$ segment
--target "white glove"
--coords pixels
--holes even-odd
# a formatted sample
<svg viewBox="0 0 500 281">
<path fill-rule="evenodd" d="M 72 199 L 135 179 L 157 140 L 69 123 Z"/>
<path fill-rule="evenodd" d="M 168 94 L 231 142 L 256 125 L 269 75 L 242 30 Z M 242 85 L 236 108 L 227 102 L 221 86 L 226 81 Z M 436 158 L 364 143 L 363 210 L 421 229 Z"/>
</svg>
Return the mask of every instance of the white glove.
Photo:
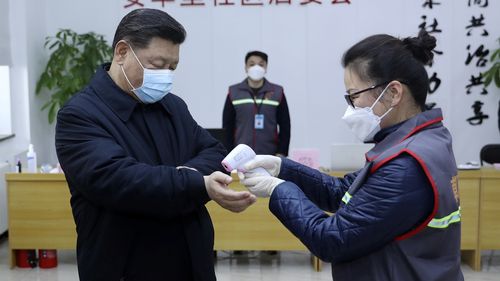
<svg viewBox="0 0 500 281">
<path fill-rule="evenodd" d="M 250 192 L 258 197 L 270 197 L 276 186 L 277 186 L 285 181 L 275 177 L 260 174 L 256 173 L 248 172 L 244 174 L 238 173 L 240 181 Z"/>
<path fill-rule="evenodd" d="M 278 157 L 270 155 L 256 155 L 256 157 L 252 160 L 246 163 L 243 168 L 247 171 L 250 171 L 258 167 L 261 167 L 265 169 L 271 176 L 275 177 L 279 175 L 281 165 L 282 161 L 280 157 Z"/>
</svg>

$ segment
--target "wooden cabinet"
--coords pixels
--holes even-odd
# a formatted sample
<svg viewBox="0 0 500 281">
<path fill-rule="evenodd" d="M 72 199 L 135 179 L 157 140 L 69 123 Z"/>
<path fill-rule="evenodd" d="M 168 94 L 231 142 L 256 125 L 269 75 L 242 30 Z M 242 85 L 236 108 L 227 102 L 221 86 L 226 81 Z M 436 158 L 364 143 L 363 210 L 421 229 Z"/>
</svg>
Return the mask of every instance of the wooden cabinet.
<svg viewBox="0 0 500 281">
<path fill-rule="evenodd" d="M 475 179 L 460 179 L 459 187 L 459 191 L 461 204 L 461 218 L 462 226 L 461 249 L 477 249 L 478 245 L 479 214 L 479 180 Z"/>
<path fill-rule="evenodd" d="M 215 243 L 214 248 L 217 250 L 308 250 L 296 237 L 291 234 L 268 209 L 269 200 L 260 198 L 256 203 L 243 212 L 239 213 L 233 213 L 222 208 L 214 202 L 210 202 L 207 206 L 214 225 L 215 233 Z"/>
<path fill-rule="evenodd" d="M 243 212 L 239 213 L 234 213 L 222 208 L 216 203 L 212 201 L 206 204 L 213 222 L 216 235 L 214 248 L 217 250 L 307 250 L 305 246 L 282 225 L 279 221 L 268 209 L 269 202 L 269 198 L 258 198 L 257 202 L 252 205 Z M 233 182 L 230 187 L 236 190 L 246 190 L 243 185 L 239 183 L 237 176 L 233 174 Z"/>
<path fill-rule="evenodd" d="M 475 270 L 480 270 L 480 258 L 481 252 L 479 248 L 479 228 L 480 182 L 480 172 L 478 169 L 473 171 L 460 171 L 458 183 L 461 209 L 461 240 L 462 260 Z"/>
<path fill-rule="evenodd" d="M 13 251 L 16 249 L 74 249 L 76 246 L 76 227 L 72 216 L 70 204 L 70 193 L 64 176 L 60 174 L 24 174 L 6 174 L 9 224 L 9 248 L 11 251 L 11 267 L 15 266 L 15 256 Z"/>
<path fill-rule="evenodd" d="M 500 172 L 493 170 L 483 170 L 481 178 L 481 197 L 479 229 L 480 236 L 479 241 L 479 246 L 481 250 L 496 250 L 500 249 Z"/>
</svg>

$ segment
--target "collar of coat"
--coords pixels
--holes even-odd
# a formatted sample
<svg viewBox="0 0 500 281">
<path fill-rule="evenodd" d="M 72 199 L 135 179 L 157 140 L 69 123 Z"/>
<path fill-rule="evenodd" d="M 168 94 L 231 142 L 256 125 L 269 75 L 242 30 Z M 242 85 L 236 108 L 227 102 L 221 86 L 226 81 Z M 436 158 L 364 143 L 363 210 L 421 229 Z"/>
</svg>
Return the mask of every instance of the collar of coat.
<svg viewBox="0 0 500 281">
<path fill-rule="evenodd" d="M 366 153 L 366 159 L 370 161 L 374 160 L 379 155 L 388 148 L 400 143 L 421 131 L 438 126 L 442 126 L 441 122 L 443 118 L 441 109 L 437 108 L 435 109 L 429 110 L 418 114 L 411 118 L 405 121 L 393 132 L 387 135 L 384 139 L 377 143 L 371 150 Z"/>
</svg>

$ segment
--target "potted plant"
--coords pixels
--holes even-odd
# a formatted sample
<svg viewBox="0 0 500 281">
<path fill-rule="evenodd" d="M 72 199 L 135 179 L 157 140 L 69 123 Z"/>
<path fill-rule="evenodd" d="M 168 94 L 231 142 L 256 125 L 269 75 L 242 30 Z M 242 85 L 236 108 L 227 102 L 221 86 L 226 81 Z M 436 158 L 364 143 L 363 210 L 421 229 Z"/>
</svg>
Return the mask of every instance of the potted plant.
<svg viewBox="0 0 500 281">
<path fill-rule="evenodd" d="M 493 81 L 498 89 L 499 87 L 500 89 L 500 38 L 498 39 L 499 45 L 498 49 L 493 50 L 490 60 L 492 64 L 490 68 L 486 71 L 482 73 L 484 79 L 484 83 L 485 87 L 489 86 Z M 498 119 L 498 127 L 500 131 L 500 102 L 499 100 Z"/>
<path fill-rule="evenodd" d="M 53 37 L 47 37 L 44 46 L 52 51 L 44 71 L 40 76 L 36 86 L 36 94 L 38 94 L 45 88 L 51 92 L 50 100 L 42 106 L 42 110 L 48 109 L 48 117 L 49 123 L 53 122 L 58 110 L 72 95 L 76 93 L 88 84 L 98 65 L 111 60 L 113 51 L 101 35 L 91 32 L 82 34 L 78 34 L 70 29 L 62 29 Z"/>
</svg>

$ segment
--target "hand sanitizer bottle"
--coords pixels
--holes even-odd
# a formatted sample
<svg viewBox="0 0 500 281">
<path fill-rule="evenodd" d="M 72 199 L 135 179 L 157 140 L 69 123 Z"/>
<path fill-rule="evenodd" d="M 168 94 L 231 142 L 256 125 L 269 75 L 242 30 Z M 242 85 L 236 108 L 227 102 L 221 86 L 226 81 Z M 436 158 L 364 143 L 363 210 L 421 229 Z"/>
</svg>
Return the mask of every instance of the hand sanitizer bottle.
<svg viewBox="0 0 500 281">
<path fill-rule="evenodd" d="M 21 173 L 22 171 L 22 166 L 21 162 L 19 158 L 16 158 L 16 165 L 15 172 L 17 173 Z"/>
<path fill-rule="evenodd" d="M 33 144 L 30 144 L 29 147 L 27 154 L 27 172 L 30 173 L 37 173 L 37 162 L 36 151 L 35 153 Z"/>
</svg>

